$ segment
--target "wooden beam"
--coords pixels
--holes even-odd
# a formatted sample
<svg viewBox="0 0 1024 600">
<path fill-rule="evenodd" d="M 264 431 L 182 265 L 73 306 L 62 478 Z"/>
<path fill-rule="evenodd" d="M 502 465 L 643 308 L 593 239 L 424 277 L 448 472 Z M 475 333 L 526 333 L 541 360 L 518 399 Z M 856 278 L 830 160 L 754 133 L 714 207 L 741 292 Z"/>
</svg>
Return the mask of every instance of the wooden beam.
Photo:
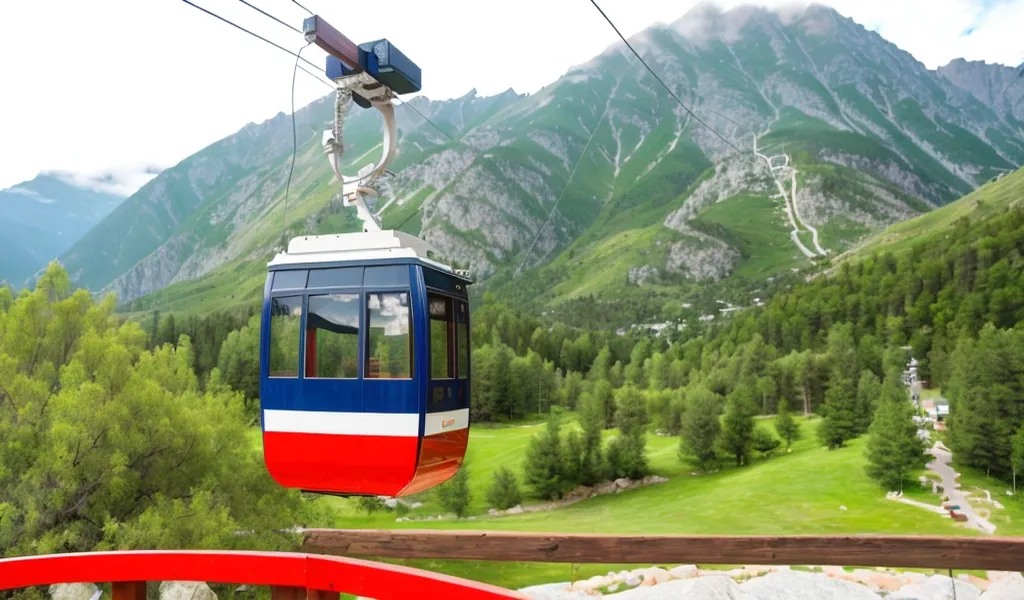
<svg viewBox="0 0 1024 600">
<path fill-rule="evenodd" d="M 323 50 L 341 61 L 352 71 L 357 72 L 362 70 L 359 58 L 359 49 L 357 45 L 318 15 L 314 15 L 306 19 L 303 24 L 305 40 L 309 43 L 314 43 Z"/>
<path fill-rule="evenodd" d="M 918 568 L 938 568 L 1024 571 L 1024 538 L 990 537 L 890 536 L 749 536 L 619 535 L 536 533 L 518 532 L 415 530 L 345 530 L 311 529 L 304 533 L 303 552 L 399 559 L 441 558 L 492 561 L 522 561 L 567 563 L 821 565 Z"/>
</svg>

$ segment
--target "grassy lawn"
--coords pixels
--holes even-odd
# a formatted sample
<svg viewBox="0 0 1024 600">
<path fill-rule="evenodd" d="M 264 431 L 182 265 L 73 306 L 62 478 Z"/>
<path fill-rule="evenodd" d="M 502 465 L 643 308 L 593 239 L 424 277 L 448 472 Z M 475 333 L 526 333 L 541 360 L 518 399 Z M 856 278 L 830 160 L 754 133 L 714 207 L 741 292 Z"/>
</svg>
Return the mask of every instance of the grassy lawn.
<svg viewBox="0 0 1024 600">
<path fill-rule="evenodd" d="M 648 436 L 648 456 L 653 472 L 670 477 L 669 482 L 584 501 L 558 510 L 507 517 L 487 517 L 485 496 L 491 472 L 505 464 L 520 474 L 528 439 L 543 428 L 542 424 L 481 427 L 473 426 L 468 457 L 475 519 L 469 520 L 395 522 L 395 513 L 367 515 L 357 512 L 351 500 L 325 497 L 336 509 L 334 518 L 321 526 L 345 528 L 470 529 L 537 531 L 672 534 L 855 534 L 874 533 L 907 534 L 974 535 L 973 531 L 921 509 L 887 500 L 883 491 L 865 475 L 864 438 L 853 441 L 847 448 L 831 451 L 819 447 L 813 434 L 818 420 L 801 420 L 802 437 L 791 450 L 738 469 L 724 461 L 720 471 L 704 475 L 677 459 L 678 437 Z M 432 560 L 393 561 L 512 588 L 570 579 L 571 565 Z M 575 572 L 577 579 L 620 569 L 623 565 L 580 565 Z M 409 514 L 435 515 L 441 512 L 430 493 L 421 496 L 424 507 Z M 904 493 L 918 500 L 937 504 L 937 499 L 925 490 L 908 490 Z M 1012 520 L 1024 531 L 1024 505 L 1014 507 Z M 758 427 L 771 427 L 772 419 L 758 419 Z M 1011 535 L 1017 530 L 1007 527 L 1002 533 Z"/>
<path fill-rule="evenodd" d="M 728 241 L 737 242 L 742 257 L 737 266 L 736 273 L 745 277 L 759 279 L 791 267 L 807 267 L 806 258 L 800 253 L 790 238 L 789 227 L 780 201 L 760 196 L 738 195 L 712 205 L 699 214 L 696 220 L 721 227 L 732 233 L 733 239 Z M 810 245 L 810 233 L 805 241 Z"/>
</svg>

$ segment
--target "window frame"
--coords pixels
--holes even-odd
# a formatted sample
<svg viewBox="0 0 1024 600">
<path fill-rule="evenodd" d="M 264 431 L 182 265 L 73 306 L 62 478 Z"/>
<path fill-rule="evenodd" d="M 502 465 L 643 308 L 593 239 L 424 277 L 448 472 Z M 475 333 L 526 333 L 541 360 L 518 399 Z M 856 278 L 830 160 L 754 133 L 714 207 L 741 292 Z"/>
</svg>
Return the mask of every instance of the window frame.
<svg viewBox="0 0 1024 600">
<path fill-rule="evenodd" d="M 471 368 L 471 356 L 472 352 L 471 341 L 471 334 L 469 306 L 468 298 L 456 298 L 453 307 L 453 331 L 455 346 L 455 374 L 457 380 L 466 381 L 470 380 Z M 460 351 L 459 342 L 462 336 L 459 333 L 460 325 L 464 325 L 466 337 L 465 348 L 465 359 L 466 373 L 462 372 L 460 360 Z M 464 321 L 459 321 L 459 310 L 463 305 L 465 308 L 465 317 Z"/>
<path fill-rule="evenodd" d="M 429 333 L 428 338 L 428 374 L 431 381 L 451 382 L 458 379 L 458 364 L 456 328 L 457 324 L 455 317 L 458 298 L 434 288 L 427 288 L 427 317 Z M 434 377 L 433 371 L 434 361 L 433 344 L 433 329 L 431 323 L 435 321 L 446 323 L 446 336 L 448 340 L 448 354 L 447 358 L 449 375 L 445 377 Z M 447 301 L 450 316 L 442 321 L 433 317 L 429 314 L 429 308 L 432 297 L 440 298 Z"/>
<path fill-rule="evenodd" d="M 273 324 L 274 316 L 271 312 L 268 320 L 267 333 L 268 342 L 267 357 L 267 378 L 278 380 L 295 380 L 303 378 L 304 374 L 303 368 L 305 364 L 304 356 L 305 350 L 304 327 L 308 311 L 306 295 L 300 290 L 290 288 L 271 295 L 269 303 L 272 308 L 274 299 L 298 299 L 300 307 L 297 356 L 297 361 L 294 375 L 274 375 L 271 362 L 272 351 L 274 345 Z"/>
<path fill-rule="evenodd" d="M 364 312 L 365 300 L 359 288 L 339 288 L 335 289 L 321 288 L 315 288 L 314 292 L 304 294 L 304 305 L 303 327 L 300 334 L 301 340 L 301 347 L 300 354 L 302 378 L 313 380 L 342 381 L 355 381 L 363 378 L 363 361 L 361 357 L 365 326 L 364 321 Z M 352 377 L 333 377 L 307 376 L 308 346 L 307 348 L 309 327 L 308 322 L 311 312 L 309 306 L 311 299 L 320 297 L 343 296 L 356 296 L 357 307 L 358 328 L 356 334 L 356 375 Z"/>
<path fill-rule="evenodd" d="M 389 289 L 382 285 L 381 289 L 362 289 L 362 317 L 364 325 L 362 336 L 361 349 L 363 356 L 360 367 L 360 379 L 364 381 L 410 381 L 416 378 L 415 342 L 416 338 L 413 294 L 410 287 L 402 288 L 396 287 Z M 369 297 L 375 294 L 406 294 L 408 301 L 408 315 L 409 375 L 405 377 L 368 377 L 369 365 L 372 355 L 370 347 L 371 323 L 371 309 L 369 305 Z"/>
</svg>

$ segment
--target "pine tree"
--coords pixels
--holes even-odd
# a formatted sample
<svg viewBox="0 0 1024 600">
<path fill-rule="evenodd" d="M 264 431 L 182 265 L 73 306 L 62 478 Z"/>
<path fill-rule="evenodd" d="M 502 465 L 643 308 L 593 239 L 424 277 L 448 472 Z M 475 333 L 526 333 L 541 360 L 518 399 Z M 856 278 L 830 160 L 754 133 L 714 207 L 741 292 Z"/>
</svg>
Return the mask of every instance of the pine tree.
<svg viewBox="0 0 1024 600">
<path fill-rule="evenodd" d="M 871 371 L 865 370 L 861 372 L 857 387 L 856 418 L 857 433 L 862 434 L 866 432 L 872 422 L 877 402 L 881 392 L 881 383 L 877 376 Z"/>
<path fill-rule="evenodd" d="M 499 510 L 506 510 L 522 503 L 522 494 L 518 482 L 514 473 L 506 467 L 502 465 L 495 473 L 490 487 L 487 494 L 487 500 L 490 506 Z"/>
<path fill-rule="evenodd" d="M 867 468 L 868 475 L 890 491 L 898 489 L 902 492 L 904 480 L 912 474 L 914 470 L 922 468 L 925 464 L 924 445 L 918 434 L 918 428 L 913 421 L 914 409 L 897 377 L 890 375 L 884 381 L 879 405 L 870 429 L 870 438 L 867 445 L 866 453 L 869 464 Z"/>
<path fill-rule="evenodd" d="M 532 488 L 536 496 L 543 499 L 555 499 L 560 497 L 568 487 L 564 477 L 565 464 L 562 454 L 562 446 L 560 437 L 561 419 L 559 410 L 553 410 L 549 418 L 545 431 L 532 437 L 528 445 L 524 467 L 525 478 L 526 484 Z"/>
<path fill-rule="evenodd" d="M 616 414 L 616 423 L 621 435 L 612 442 L 621 445 L 622 465 L 621 470 L 617 475 L 634 479 L 643 478 L 649 471 L 646 455 L 646 439 L 645 434 L 648 417 L 646 410 L 644 394 L 631 384 L 627 385 L 616 392 L 615 398 L 617 407 Z"/>
<path fill-rule="evenodd" d="M 753 392 L 747 384 L 740 384 L 728 395 L 721 439 L 723 450 L 735 459 L 737 466 L 741 466 L 749 461 L 749 456 L 754 430 L 754 415 L 756 408 L 753 399 Z"/>
<path fill-rule="evenodd" d="M 774 424 L 776 431 L 785 443 L 787 448 L 791 447 L 792 442 L 799 439 L 800 430 L 789 409 L 789 403 L 786 398 L 782 398 L 779 403 L 778 408 L 778 415 Z"/>
<path fill-rule="evenodd" d="M 605 423 L 604 408 L 595 396 L 585 393 L 581 400 L 580 415 L 580 422 L 583 432 L 583 456 L 580 467 L 580 482 L 584 485 L 594 485 L 599 481 L 602 475 L 602 433 Z"/>
<path fill-rule="evenodd" d="M 466 464 L 463 464 L 459 471 L 450 479 L 436 488 L 437 501 L 446 512 L 455 514 L 457 518 L 462 518 L 468 515 L 471 499 L 471 494 L 469 486 L 469 471 Z"/>
<path fill-rule="evenodd" d="M 687 394 L 687 407 L 682 422 L 682 429 L 679 452 L 679 459 L 684 462 L 692 455 L 700 468 L 706 472 L 713 468 L 717 460 L 715 451 L 716 443 L 721 431 L 719 417 L 721 408 L 720 397 L 704 387 L 697 387 Z"/>
<path fill-rule="evenodd" d="M 765 429 L 759 428 L 755 428 L 752 437 L 751 447 L 763 457 L 771 455 L 780 445 L 781 441 Z"/>
<path fill-rule="evenodd" d="M 847 441 L 857 436 L 856 391 L 853 381 L 844 375 L 840 369 L 834 369 L 833 374 L 829 381 L 829 387 L 825 395 L 825 402 L 822 408 L 823 418 L 818 429 L 818 433 L 821 443 L 830 449 L 836 449 L 844 447 Z"/>
</svg>

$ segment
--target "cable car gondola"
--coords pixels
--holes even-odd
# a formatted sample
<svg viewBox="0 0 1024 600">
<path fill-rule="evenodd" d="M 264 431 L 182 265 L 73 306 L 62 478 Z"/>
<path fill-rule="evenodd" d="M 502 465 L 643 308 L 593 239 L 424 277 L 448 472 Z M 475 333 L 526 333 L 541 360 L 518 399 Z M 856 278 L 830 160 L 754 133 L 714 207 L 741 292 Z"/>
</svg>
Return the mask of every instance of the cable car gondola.
<svg viewBox="0 0 1024 600">
<path fill-rule="evenodd" d="M 339 84 L 335 128 L 325 133 L 324 147 L 348 205 L 354 205 L 365 226 L 361 233 L 296 237 L 268 265 L 261 330 L 260 396 L 265 462 L 272 477 L 283 486 L 313 492 L 347 495 L 401 496 L 424 491 L 450 478 L 459 470 L 468 444 L 470 383 L 469 275 L 433 259 L 427 242 L 398 231 L 381 231 L 378 218 L 366 205 L 365 196 L 376 195 L 369 183 L 385 170 L 394 153 L 396 133 L 392 100 L 395 90 L 382 79 L 405 91 L 419 90 L 419 70 L 384 39 L 359 48 L 363 70 L 354 73 L 329 55 L 327 71 Z M 351 95 L 356 95 L 361 106 L 373 105 L 384 115 L 384 149 L 382 159 L 369 173 L 347 178 L 340 174 L 341 121 Z M 306 22 L 308 40 L 326 27 L 315 16 Z M 398 76 L 392 65 L 403 67 Z"/>
</svg>

